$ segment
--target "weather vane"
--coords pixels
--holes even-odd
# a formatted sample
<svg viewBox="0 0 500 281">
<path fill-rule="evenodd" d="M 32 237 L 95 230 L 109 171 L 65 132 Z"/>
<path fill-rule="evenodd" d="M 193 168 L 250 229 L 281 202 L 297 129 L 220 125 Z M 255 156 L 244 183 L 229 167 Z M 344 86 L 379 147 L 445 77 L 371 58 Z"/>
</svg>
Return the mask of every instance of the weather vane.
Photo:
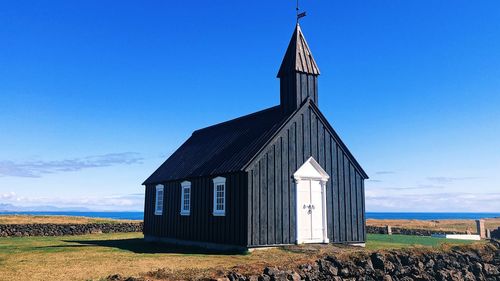
<svg viewBox="0 0 500 281">
<path fill-rule="evenodd" d="M 306 12 L 305 11 L 301 13 L 299 13 L 299 0 L 297 0 L 296 9 L 297 24 L 298 23 L 299 23 L 300 18 L 304 17 L 306 16 Z"/>
</svg>

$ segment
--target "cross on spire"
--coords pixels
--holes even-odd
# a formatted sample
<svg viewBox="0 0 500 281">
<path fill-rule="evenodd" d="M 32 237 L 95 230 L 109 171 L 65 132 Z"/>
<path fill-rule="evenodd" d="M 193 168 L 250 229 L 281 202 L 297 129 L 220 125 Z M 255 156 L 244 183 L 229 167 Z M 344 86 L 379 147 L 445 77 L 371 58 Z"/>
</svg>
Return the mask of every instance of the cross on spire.
<svg viewBox="0 0 500 281">
<path fill-rule="evenodd" d="M 297 0 L 296 3 L 296 19 L 298 24 L 300 19 L 301 18 L 306 16 L 306 12 L 305 11 L 301 13 L 299 13 L 299 0 Z"/>
</svg>

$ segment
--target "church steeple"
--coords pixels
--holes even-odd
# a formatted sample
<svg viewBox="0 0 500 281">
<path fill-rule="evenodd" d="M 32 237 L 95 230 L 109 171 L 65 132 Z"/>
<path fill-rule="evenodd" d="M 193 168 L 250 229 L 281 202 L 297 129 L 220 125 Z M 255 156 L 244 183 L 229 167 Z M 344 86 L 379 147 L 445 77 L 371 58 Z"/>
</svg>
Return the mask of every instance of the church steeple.
<svg viewBox="0 0 500 281">
<path fill-rule="evenodd" d="M 311 98 L 318 105 L 318 86 L 317 79 L 320 74 L 319 69 L 314 59 L 299 25 L 298 22 L 284 57 L 277 76 L 280 80 L 280 104 L 283 111 L 288 113 L 297 109 L 307 98 Z"/>
</svg>

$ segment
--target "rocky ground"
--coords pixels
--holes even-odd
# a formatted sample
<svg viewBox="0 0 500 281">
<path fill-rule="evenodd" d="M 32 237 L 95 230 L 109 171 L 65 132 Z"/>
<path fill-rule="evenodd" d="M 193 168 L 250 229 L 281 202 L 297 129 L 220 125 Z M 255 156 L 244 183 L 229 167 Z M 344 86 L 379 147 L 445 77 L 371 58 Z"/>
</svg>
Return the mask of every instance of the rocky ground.
<svg viewBox="0 0 500 281">
<path fill-rule="evenodd" d="M 500 281 L 500 244 L 497 240 L 487 244 L 467 246 L 458 246 L 447 249 L 435 250 L 418 248 L 392 251 L 356 252 L 350 255 L 338 256 L 328 255 L 310 264 L 304 264 L 292 270 L 284 270 L 272 267 L 266 267 L 260 274 L 250 275 L 241 274 L 237 271 L 225 272 L 223 277 L 215 278 L 216 280 L 239 281 L 306 280 L 361 280 L 402 281 L 451 280 L 455 281 L 470 280 Z M 124 277 L 117 275 L 108 276 L 107 281 L 131 281 L 162 280 L 159 276 L 158 271 L 146 273 L 141 277 Z M 167 275 L 163 280 L 168 280 Z"/>
</svg>

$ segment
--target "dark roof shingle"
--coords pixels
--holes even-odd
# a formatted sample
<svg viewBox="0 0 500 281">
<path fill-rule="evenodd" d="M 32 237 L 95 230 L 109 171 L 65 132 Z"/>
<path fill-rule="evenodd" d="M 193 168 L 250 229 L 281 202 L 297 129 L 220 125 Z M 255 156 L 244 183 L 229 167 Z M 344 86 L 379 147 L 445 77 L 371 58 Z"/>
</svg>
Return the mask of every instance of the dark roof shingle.
<svg viewBox="0 0 500 281">
<path fill-rule="evenodd" d="M 282 77 L 288 74 L 297 72 L 311 74 L 316 75 L 320 75 L 320 71 L 313 57 L 309 47 L 302 32 L 299 24 L 297 24 L 294 32 L 285 54 L 277 76 Z"/>
<path fill-rule="evenodd" d="M 239 171 L 280 127 L 286 119 L 287 116 L 282 113 L 279 106 L 275 106 L 258 112 L 195 131 L 190 138 L 165 161 L 143 184 L 154 184 L 174 180 L 203 176 L 207 176 Z"/>
</svg>

